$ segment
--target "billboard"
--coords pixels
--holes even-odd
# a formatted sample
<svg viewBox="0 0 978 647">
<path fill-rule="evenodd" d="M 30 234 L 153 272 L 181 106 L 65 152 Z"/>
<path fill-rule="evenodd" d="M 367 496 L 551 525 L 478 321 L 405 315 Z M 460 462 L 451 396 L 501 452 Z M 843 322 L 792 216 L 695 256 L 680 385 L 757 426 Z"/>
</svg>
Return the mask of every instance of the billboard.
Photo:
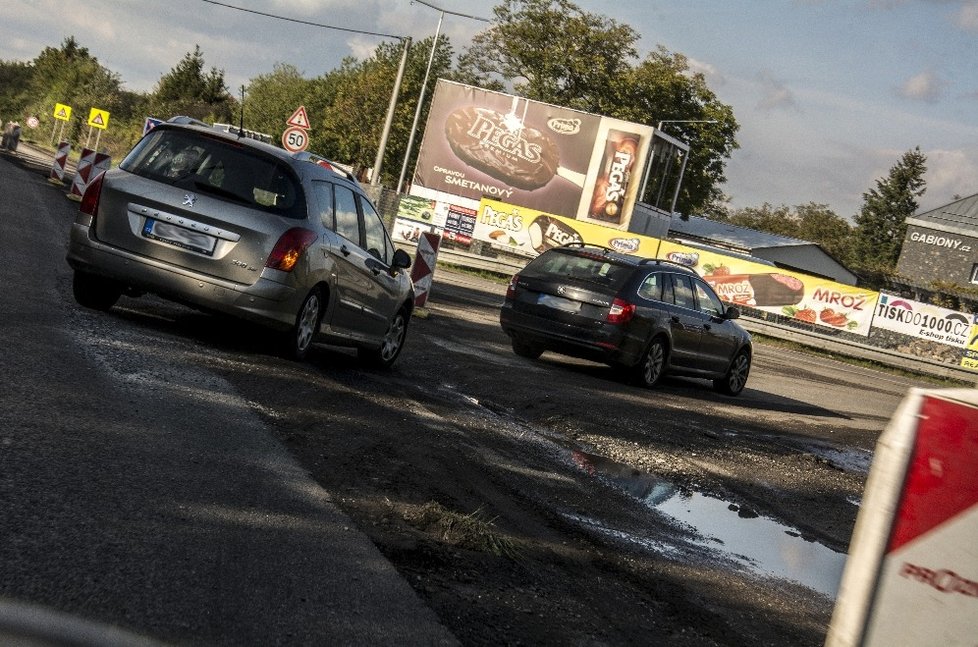
<svg viewBox="0 0 978 647">
<path fill-rule="evenodd" d="M 968 343 L 973 318 L 966 314 L 931 304 L 881 293 L 872 326 L 899 333 L 960 348 Z"/>
<path fill-rule="evenodd" d="M 807 324 L 868 336 L 879 293 L 739 258 L 663 240 L 659 249 L 659 256 L 692 267 L 710 285 L 724 301 L 786 316 Z"/>
<path fill-rule="evenodd" d="M 626 231 L 641 183 L 653 131 L 651 127 L 595 115 L 439 79 L 436 86 L 412 184 L 411 195 L 446 201 L 452 196 L 478 201 L 485 198 Z"/>
</svg>

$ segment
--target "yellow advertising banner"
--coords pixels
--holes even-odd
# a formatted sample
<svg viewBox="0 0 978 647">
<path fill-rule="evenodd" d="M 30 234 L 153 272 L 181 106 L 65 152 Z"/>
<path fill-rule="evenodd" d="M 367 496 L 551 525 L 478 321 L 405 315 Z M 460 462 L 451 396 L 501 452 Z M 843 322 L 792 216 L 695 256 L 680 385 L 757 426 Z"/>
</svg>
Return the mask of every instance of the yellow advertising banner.
<svg viewBox="0 0 978 647">
<path fill-rule="evenodd" d="M 978 321 L 976 321 L 972 324 L 969 334 L 968 339 L 961 362 L 961 367 L 973 371 L 978 371 Z M 978 315 L 974 316 L 978 320 Z"/>
<path fill-rule="evenodd" d="M 666 241 L 659 247 L 659 256 L 693 268 L 711 285 L 723 300 L 792 318 L 802 322 L 868 336 L 879 293 L 759 263 Z"/>
<path fill-rule="evenodd" d="M 544 212 L 488 199 L 482 199 L 479 204 L 473 235 L 475 239 L 490 242 L 495 246 L 509 251 L 534 256 L 550 248 L 573 242 L 584 242 L 614 249 L 621 252 L 650 257 L 658 256 L 660 240 L 604 226 L 587 223 L 579 220 L 557 216 Z"/>
</svg>

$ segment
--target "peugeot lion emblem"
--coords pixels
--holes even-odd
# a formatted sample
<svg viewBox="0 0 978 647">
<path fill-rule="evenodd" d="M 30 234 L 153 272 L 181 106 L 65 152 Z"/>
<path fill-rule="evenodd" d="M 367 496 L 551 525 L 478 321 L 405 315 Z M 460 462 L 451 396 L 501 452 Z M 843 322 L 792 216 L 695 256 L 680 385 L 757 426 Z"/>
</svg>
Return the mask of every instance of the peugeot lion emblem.
<svg viewBox="0 0 978 647">
<path fill-rule="evenodd" d="M 192 193 L 187 193 L 183 199 L 182 206 L 186 206 L 193 207 L 197 199 L 196 194 Z"/>
</svg>

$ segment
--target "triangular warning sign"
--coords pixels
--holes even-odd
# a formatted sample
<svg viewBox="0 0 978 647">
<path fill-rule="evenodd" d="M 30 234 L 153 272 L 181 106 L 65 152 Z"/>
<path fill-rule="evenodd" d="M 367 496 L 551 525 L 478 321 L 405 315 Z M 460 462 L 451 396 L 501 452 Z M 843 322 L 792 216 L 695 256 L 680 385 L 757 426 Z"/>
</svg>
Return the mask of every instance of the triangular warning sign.
<svg viewBox="0 0 978 647">
<path fill-rule="evenodd" d="M 91 124 L 97 126 L 102 126 L 106 124 L 103 119 L 101 113 L 97 113 L 93 118 Z"/>
<path fill-rule="evenodd" d="M 68 118 L 66 110 L 62 107 L 57 114 L 56 117 L 61 118 L 67 120 Z"/>
<path fill-rule="evenodd" d="M 291 116 L 287 121 L 287 125 L 297 127 L 303 129 L 310 129 L 310 124 L 306 110 L 304 106 L 300 106 Z"/>
</svg>

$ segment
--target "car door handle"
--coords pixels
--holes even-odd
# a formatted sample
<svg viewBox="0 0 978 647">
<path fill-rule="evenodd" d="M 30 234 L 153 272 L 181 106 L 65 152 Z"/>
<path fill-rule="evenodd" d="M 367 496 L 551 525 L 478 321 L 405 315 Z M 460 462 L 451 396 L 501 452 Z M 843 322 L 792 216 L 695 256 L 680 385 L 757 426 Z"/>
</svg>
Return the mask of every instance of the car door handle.
<svg viewBox="0 0 978 647">
<path fill-rule="evenodd" d="M 348 256 L 352 253 L 351 252 L 346 245 L 342 245 L 340 251 L 344 256 Z"/>
</svg>

